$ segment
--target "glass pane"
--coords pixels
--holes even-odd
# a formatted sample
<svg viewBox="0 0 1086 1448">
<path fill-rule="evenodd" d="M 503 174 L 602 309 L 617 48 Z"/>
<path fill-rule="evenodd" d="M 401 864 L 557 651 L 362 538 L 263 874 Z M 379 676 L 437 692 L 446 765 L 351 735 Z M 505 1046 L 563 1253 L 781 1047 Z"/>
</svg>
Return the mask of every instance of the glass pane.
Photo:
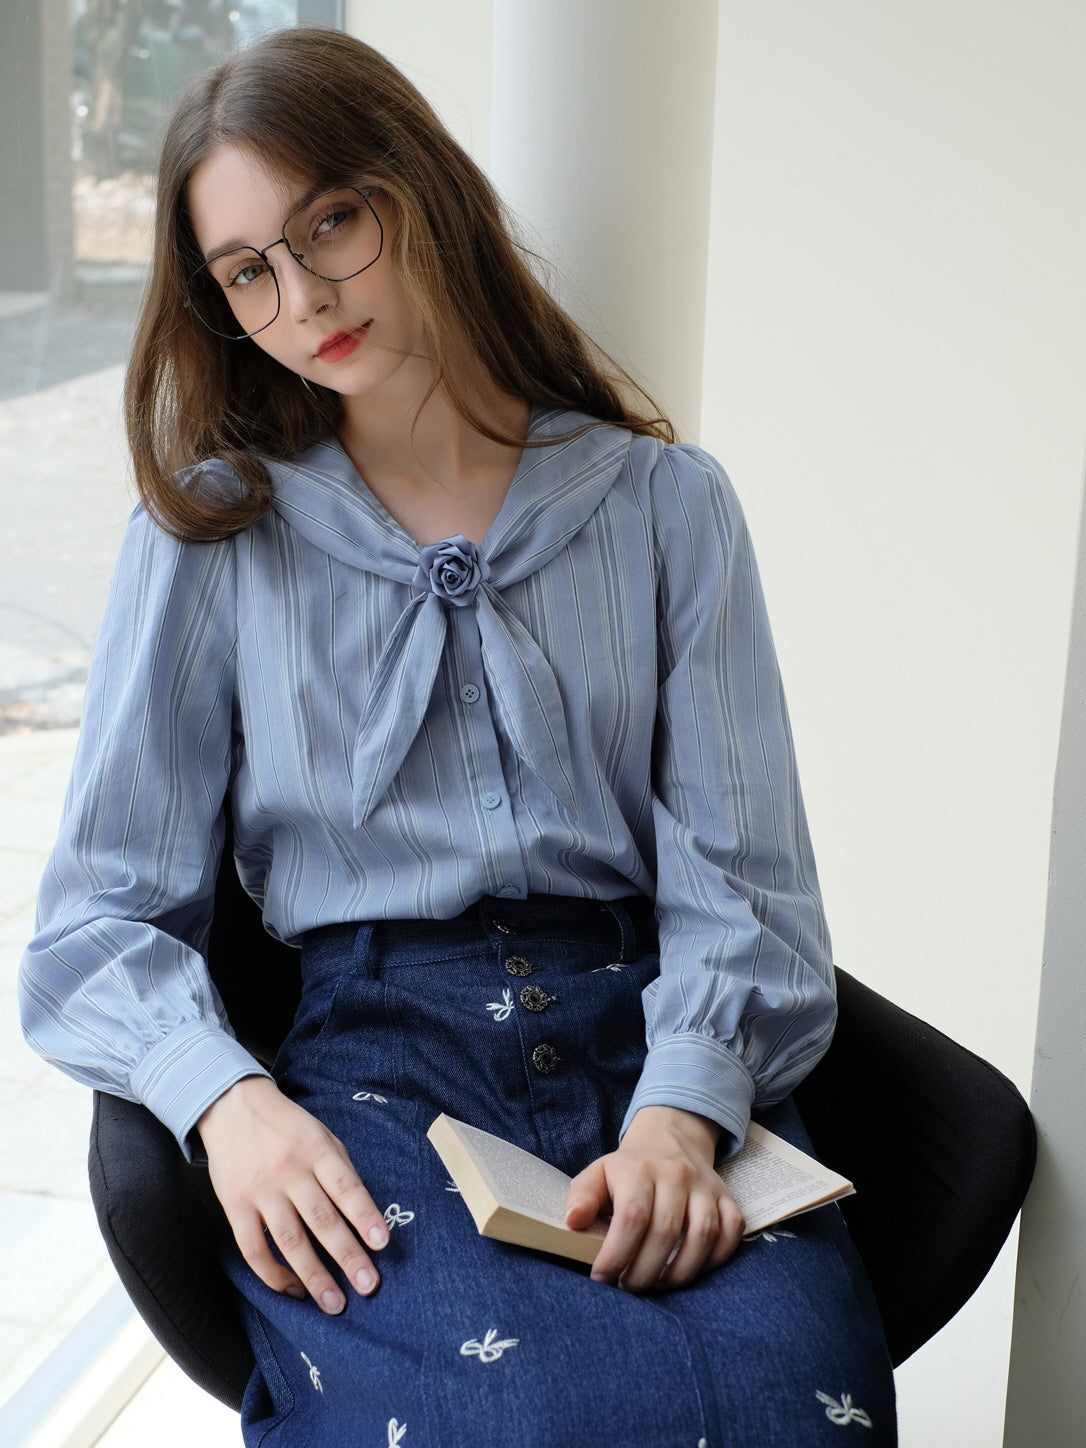
<svg viewBox="0 0 1086 1448">
<path fill-rule="evenodd" d="M 121 531 L 132 504 L 118 415 L 123 363 L 147 264 L 157 138 L 175 97 L 190 75 L 267 31 L 296 23 L 295 0 L 4 0 L 0 13 L 0 176 L 0 471 L 5 523 L 0 563 L 0 887 L 0 1215 L 0 1403 L 4 1402 L 113 1280 L 89 1203 L 85 1163 L 90 1094 L 38 1060 L 18 1037 L 14 989 L 17 960 L 31 932 L 34 895 L 56 822 L 71 756 L 89 657 Z"/>
</svg>

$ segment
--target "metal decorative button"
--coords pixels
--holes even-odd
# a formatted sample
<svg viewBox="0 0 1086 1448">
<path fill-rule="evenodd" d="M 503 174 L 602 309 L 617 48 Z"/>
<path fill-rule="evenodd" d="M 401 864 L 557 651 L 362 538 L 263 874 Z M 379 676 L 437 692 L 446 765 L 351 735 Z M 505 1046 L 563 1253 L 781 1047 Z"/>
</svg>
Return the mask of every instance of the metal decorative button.
<svg viewBox="0 0 1086 1448">
<path fill-rule="evenodd" d="M 522 1005 L 526 1010 L 536 1013 L 542 1013 L 549 1007 L 552 999 L 544 989 L 537 985 L 530 985 L 522 988 L 519 994 L 519 998 Z"/>
<path fill-rule="evenodd" d="M 535 968 L 529 961 L 522 957 L 513 955 L 506 958 L 505 963 L 506 971 L 513 976 L 524 977 L 531 975 Z"/>
<path fill-rule="evenodd" d="M 506 921 L 501 919 L 493 918 L 491 921 L 493 928 L 504 934 L 509 934 L 514 933 L 514 927 Z"/>
<path fill-rule="evenodd" d="M 552 1044 L 544 1043 L 535 1047 L 532 1053 L 532 1064 L 540 1074 L 548 1075 L 555 1072 L 562 1058 L 558 1054 Z"/>
<path fill-rule="evenodd" d="M 476 684 L 468 682 L 462 685 L 459 691 L 459 694 L 462 701 L 468 704 L 474 704 L 480 698 L 481 692 L 480 688 Z"/>
</svg>

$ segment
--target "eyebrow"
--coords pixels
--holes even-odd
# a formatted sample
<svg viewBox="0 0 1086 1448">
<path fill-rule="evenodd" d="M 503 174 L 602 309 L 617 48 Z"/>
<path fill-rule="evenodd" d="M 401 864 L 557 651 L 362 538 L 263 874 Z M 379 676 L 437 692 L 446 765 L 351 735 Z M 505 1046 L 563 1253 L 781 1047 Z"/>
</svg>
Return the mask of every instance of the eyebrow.
<svg viewBox="0 0 1086 1448">
<path fill-rule="evenodd" d="M 280 226 L 280 235 L 273 240 L 277 241 L 281 239 L 286 222 L 300 210 L 304 209 L 319 197 L 335 187 L 329 187 L 322 183 L 316 183 L 294 201 Z M 247 249 L 259 252 L 260 248 L 255 247 L 252 242 L 244 239 L 232 239 L 216 246 L 203 255 L 205 264 L 209 264 L 220 257 L 236 250 Z"/>
</svg>

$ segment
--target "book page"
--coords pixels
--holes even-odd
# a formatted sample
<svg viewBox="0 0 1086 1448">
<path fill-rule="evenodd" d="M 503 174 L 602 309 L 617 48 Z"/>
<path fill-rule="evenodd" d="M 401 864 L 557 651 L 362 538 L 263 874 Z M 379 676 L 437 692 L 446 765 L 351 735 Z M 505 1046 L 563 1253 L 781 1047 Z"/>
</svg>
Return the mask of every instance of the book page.
<svg viewBox="0 0 1086 1448">
<path fill-rule="evenodd" d="M 565 1227 L 565 1201 L 571 1179 L 563 1172 L 522 1149 L 487 1132 L 443 1115 L 432 1124 L 428 1134 L 459 1186 L 480 1231 L 507 1240 L 562 1253 L 561 1237 L 604 1237 L 608 1225 L 603 1220 L 576 1234 Z M 756 1123 L 751 1123 L 743 1149 L 716 1169 L 746 1218 L 748 1234 L 852 1191 L 851 1183 Z M 495 1223 L 502 1212 L 558 1230 L 559 1240 L 534 1239 L 505 1220 L 499 1229 Z M 568 1255 L 591 1261 L 591 1256 L 567 1251 Z"/>
<path fill-rule="evenodd" d="M 771 1132 L 752 1121 L 744 1145 L 738 1153 L 718 1167 L 718 1171 L 747 1220 L 747 1232 L 757 1231 L 788 1216 L 851 1193 L 852 1188 L 847 1179 L 833 1172 Z"/>
<path fill-rule="evenodd" d="M 493 1194 L 503 1206 L 565 1228 L 565 1199 L 572 1179 L 560 1170 L 528 1152 L 489 1133 L 460 1122 L 450 1122 L 467 1149 L 476 1167 Z"/>
</svg>

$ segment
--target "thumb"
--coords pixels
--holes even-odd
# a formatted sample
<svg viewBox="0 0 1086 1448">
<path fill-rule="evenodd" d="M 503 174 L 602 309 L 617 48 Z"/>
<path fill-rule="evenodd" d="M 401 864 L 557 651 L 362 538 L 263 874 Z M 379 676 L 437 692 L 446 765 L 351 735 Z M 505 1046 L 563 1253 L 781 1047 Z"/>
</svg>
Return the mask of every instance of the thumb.
<svg viewBox="0 0 1086 1448">
<path fill-rule="evenodd" d="M 566 1225 L 576 1231 L 589 1226 L 599 1217 L 605 1206 L 609 1204 L 610 1196 L 602 1159 L 592 1163 L 572 1180 L 566 1199 Z"/>
</svg>

